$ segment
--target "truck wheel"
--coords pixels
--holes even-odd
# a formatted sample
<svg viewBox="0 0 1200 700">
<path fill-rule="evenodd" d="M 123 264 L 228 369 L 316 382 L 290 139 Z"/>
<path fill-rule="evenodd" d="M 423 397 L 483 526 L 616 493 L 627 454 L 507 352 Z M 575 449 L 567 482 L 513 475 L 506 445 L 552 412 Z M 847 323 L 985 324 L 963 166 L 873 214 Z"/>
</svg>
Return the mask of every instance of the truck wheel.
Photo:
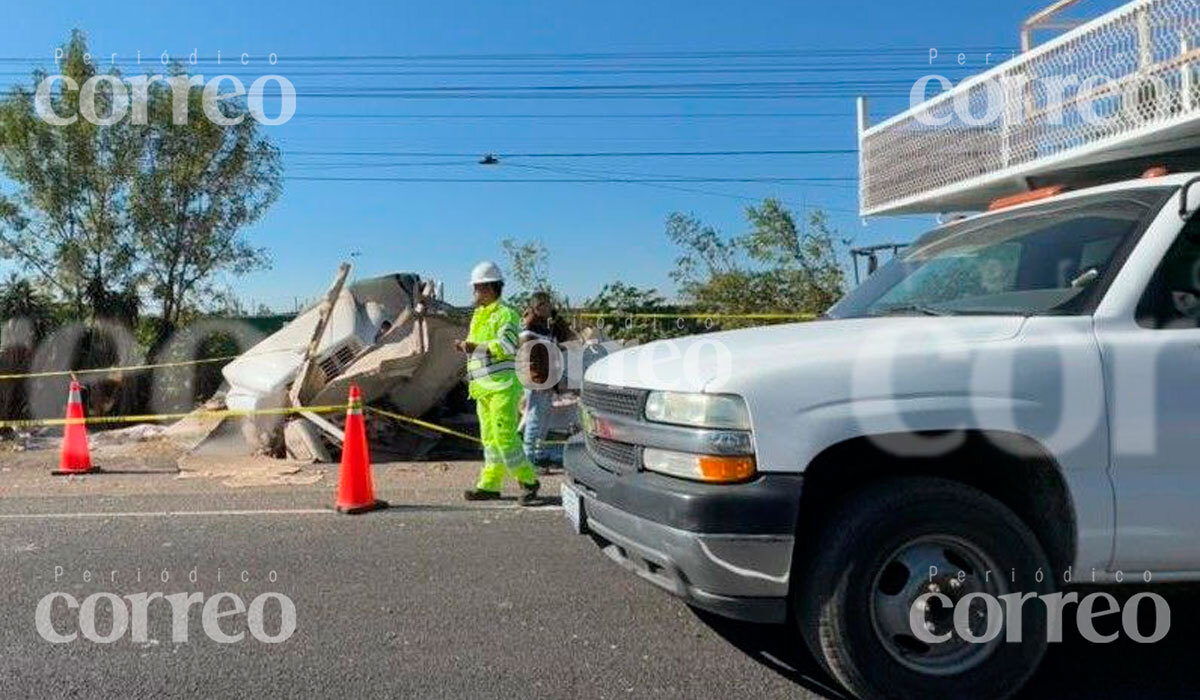
<svg viewBox="0 0 1200 700">
<path fill-rule="evenodd" d="M 798 559 L 793 575 L 794 611 L 802 636 L 817 660 L 857 698 L 918 698 L 1005 697 L 1017 691 L 1037 668 L 1047 647 L 1046 604 L 1032 598 L 1019 606 L 1020 628 L 1003 611 L 1007 602 L 999 597 L 1013 593 L 1042 595 L 1054 591 L 1056 577 L 1040 544 L 1027 526 L 1008 507 L 977 489 L 948 480 L 916 477 L 884 480 L 850 497 L 832 512 L 809 555 Z M 954 611 L 962 607 L 960 629 L 970 633 L 966 638 L 957 631 Z M 926 593 L 939 593 L 947 597 L 918 601 Z M 912 625 L 923 626 L 928 634 L 916 635 Z M 992 606 L 986 596 L 993 596 L 998 605 Z"/>
</svg>

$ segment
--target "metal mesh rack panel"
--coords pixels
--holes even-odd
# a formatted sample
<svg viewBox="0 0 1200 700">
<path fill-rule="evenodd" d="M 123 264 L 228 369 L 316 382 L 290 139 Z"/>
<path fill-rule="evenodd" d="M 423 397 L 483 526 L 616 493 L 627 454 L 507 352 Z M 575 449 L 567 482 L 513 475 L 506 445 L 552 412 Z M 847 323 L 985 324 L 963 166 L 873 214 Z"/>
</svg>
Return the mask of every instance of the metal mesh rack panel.
<svg viewBox="0 0 1200 700">
<path fill-rule="evenodd" d="M 860 202 L 863 215 L 901 211 L 944 211 L 945 202 L 984 203 L 970 196 L 973 189 L 981 196 L 996 194 L 998 181 L 1019 183 L 1021 177 L 1070 162 L 1070 156 L 1107 150 L 1117 155 L 1136 136 L 1144 151 L 1154 131 L 1200 116 L 1200 91 L 1197 87 L 1200 46 L 1200 0 L 1137 0 L 970 80 L 876 126 L 860 131 Z"/>
</svg>

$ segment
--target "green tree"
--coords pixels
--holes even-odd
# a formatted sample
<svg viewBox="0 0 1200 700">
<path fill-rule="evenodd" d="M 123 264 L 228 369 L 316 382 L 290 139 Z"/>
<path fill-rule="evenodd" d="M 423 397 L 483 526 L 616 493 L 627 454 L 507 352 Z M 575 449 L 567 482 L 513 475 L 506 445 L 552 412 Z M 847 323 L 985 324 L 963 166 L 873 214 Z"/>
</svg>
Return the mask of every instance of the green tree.
<svg viewBox="0 0 1200 700">
<path fill-rule="evenodd" d="M 9 277 L 0 287 L 0 322 L 6 322 L 10 320 L 22 320 L 29 323 L 32 334 L 30 340 L 34 342 L 46 336 L 55 324 L 55 309 L 53 303 L 28 280 L 20 277 L 14 273 L 10 273 Z"/>
<path fill-rule="evenodd" d="M 643 288 L 617 281 L 604 285 L 599 293 L 585 303 L 585 307 L 596 312 L 616 312 L 633 313 L 658 312 L 664 309 L 666 300 L 653 288 Z"/>
<path fill-rule="evenodd" d="M 260 218 L 281 193 L 281 168 L 279 150 L 263 135 L 244 103 L 224 99 L 215 104 L 224 118 L 238 122 L 222 126 L 203 115 L 202 86 L 191 86 L 187 96 L 189 118 L 186 124 L 174 124 L 172 89 L 161 82 L 150 86 L 148 105 L 150 133 L 142 164 L 134 178 L 131 212 L 138 247 L 143 255 L 140 266 L 152 297 L 158 302 L 162 336 L 176 328 L 184 314 L 194 311 L 199 303 L 220 293 L 215 284 L 220 273 L 240 275 L 268 265 L 267 252 L 250 244 L 241 236 L 242 229 Z"/>
<path fill-rule="evenodd" d="M 569 303 L 566 297 L 554 289 L 550 276 L 549 252 L 542 240 L 520 241 L 512 239 L 503 239 L 501 245 L 508 259 L 509 283 L 505 293 L 512 305 L 519 307 L 524 306 L 532 293 L 540 291 L 549 293 L 556 307 L 566 309 Z"/>
<path fill-rule="evenodd" d="M 146 120 L 135 119 L 140 106 L 135 102 L 124 119 L 98 125 L 81 114 L 83 86 L 97 71 L 83 56 L 89 51 L 83 34 L 75 30 L 65 46 L 59 71 L 75 82 L 76 90 L 59 80 L 45 102 L 58 116 L 75 119 L 68 124 L 52 124 L 37 113 L 35 91 L 46 73 L 35 70 L 31 86 L 17 86 L 0 104 L 0 170 L 15 186 L 15 194 L 0 198 L 0 256 L 19 263 L 43 286 L 73 306 L 78 317 L 115 317 L 132 324 L 143 296 L 157 302 L 159 340 L 213 292 L 212 281 L 226 274 L 241 274 L 265 265 L 265 253 L 245 242 L 239 232 L 258 219 L 280 194 L 281 170 L 278 150 L 261 134 L 243 102 L 222 99 L 216 103 L 223 116 L 242 119 L 237 125 L 218 125 L 202 111 L 202 87 L 154 80 L 147 85 Z M 101 81 L 96 92 L 96 117 L 113 115 L 114 95 L 111 81 Z M 186 90 L 187 119 L 174 124 L 171 102 L 175 89 Z"/>
<path fill-rule="evenodd" d="M 26 279 L 11 273 L 6 282 L 0 285 L 0 371 L 7 373 L 28 373 L 31 357 L 39 342 L 48 335 L 55 322 L 55 308 L 48 298 Z M 27 392 L 30 386 L 25 382 L 3 381 L 0 385 L 0 416 L 7 421 L 27 416 L 28 410 Z"/>
<path fill-rule="evenodd" d="M 837 260 L 838 240 L 821 211 L 811 211 L 805 230 L 798 226 L 795 215 L 774 199 L 765 199 L 761 205 L 747 207 L 746 217 L 751 229 L 743 235 L 729 238 L 692 215 L 673 213 L 667 219 L 666 232 L 669 239 L 682 249 L 672 276 L 685 300 L 694 305 L 698 311 L 720 314 L 773 313 L 821 313 L 843 294 L 844 274 Z"/>
<path fill-rule="evenodd" d="M 646 342 L 651 340 L 693 334 L 703 330 L 695 320 L 681 318 L 679 307 L 669 305 L 656 289 L 639 287 L 617 281 L 605 285 L 597 295 L 585 302 L 582 309 L 580 325 L 594 324 L 603 330 L 608 337 L 629 341 Z"/>
<path fill-rule="evenodd" d="M 141 156 L 144 131 L 125 119 L 110 126 L 98 126 L 81 117 L 66 125 L 52 125 L 35 112 L 34 98 L 37 84 L 47 75 L 38 69 L 30 87 L 16 86 L 0 104 L 0 170 L 15 186 L 15 192 L 6 198 L 0 197 L 0 256 L 16 261 L 37 278 L 39 284 L 60 294 L 81 315 L 130 317 L 136 310 L 136 249 L 127 216 L 131 181 Z M 83 35 L 76 30 L 67 42 L 59 71 L 80 87 L 97 72 L 83 57 L 88 50 Z M 67 90 L 61 80 L 48 102 L 57 115 L 79 114 L 81 90 Z M 104 82 L 95 93 L 96 113 L 104 117 L 112 108 L 112 87 Z"/>
</svg>

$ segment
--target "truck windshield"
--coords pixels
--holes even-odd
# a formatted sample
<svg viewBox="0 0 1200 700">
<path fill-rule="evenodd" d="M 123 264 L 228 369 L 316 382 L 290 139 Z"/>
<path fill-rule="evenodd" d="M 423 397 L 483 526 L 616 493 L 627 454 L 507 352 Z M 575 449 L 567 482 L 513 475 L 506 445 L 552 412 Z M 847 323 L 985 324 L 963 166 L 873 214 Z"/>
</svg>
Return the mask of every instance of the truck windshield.
<svg viewBox="0 0 1200 700">
<path fill-rule="evenodd" d="M 925 235 L 832 307 L 826 315 L 835 319 L 895 315 L 1028 315 L 1084 313 L 1107 285 L 1153 215 L 1159 210 L 1171 188 L 1135 189 L 1051 203 L 946 225 Z"/>
</svg>

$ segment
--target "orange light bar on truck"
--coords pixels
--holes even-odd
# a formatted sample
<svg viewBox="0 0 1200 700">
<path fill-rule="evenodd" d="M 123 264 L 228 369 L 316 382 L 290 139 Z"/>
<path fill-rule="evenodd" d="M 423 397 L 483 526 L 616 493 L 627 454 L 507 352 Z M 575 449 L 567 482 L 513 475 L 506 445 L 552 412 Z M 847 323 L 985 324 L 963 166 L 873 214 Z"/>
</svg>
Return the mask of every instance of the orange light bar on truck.
<svg viewBox="0 0 1200 700">
<path fill-rule="evenodd" d="M 1064 185 L 1060 184 L 1042 187 L 1030 191 L 1004 197 L 993 200 L 988 207 L 988 211 L 994 211 L 1003 209 L 1038 200 L 1049 198 L 1062 193 L 1065 189 Z"/>
</svg>

